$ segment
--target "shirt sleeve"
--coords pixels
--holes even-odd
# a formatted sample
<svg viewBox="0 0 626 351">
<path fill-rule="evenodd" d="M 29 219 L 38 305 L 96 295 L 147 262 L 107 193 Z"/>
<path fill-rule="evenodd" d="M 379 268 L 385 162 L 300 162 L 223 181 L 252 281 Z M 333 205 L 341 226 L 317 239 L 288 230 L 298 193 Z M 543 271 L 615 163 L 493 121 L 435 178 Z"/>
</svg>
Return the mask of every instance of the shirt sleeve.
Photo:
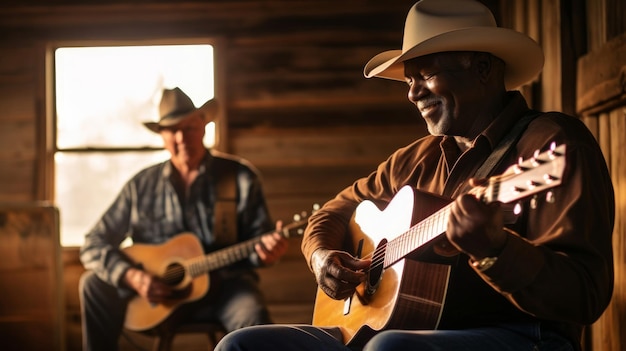
<svg viewBox="0 0 626 351">
<path fill-rule="evenodd" d="M 275 227 L 269 212 L 264 193 L 261 178 L 257 170 L 251 166 L 242 165 L 242 169 L 238 174 L 238 182 L 240 197 L 238 207 L 238 216 L 239 214 L 238 224 L 240 241 L 251 239 L 272 231 Z M 256 267 L 263 265 L 255 251 L 250 256 L 249 263 Z"/>
<path fill-rule="evenodd" d="M 126 270 L 130 267 L 130 263 L 124 258 L 120 251 L 119 247 L 129 231 L 131 217 L 132 199 L 132 194 L 134 191 L 133 182 L 128 182 L 111 205 L 91 230 L 86 234 L 84 243 L 80 249 L 80 259 L 86 269 L 91 270 L 101 279 L 110 284 L 123 290 L 127 288 L 122 286 L 121 280 Z"/>
</svg>

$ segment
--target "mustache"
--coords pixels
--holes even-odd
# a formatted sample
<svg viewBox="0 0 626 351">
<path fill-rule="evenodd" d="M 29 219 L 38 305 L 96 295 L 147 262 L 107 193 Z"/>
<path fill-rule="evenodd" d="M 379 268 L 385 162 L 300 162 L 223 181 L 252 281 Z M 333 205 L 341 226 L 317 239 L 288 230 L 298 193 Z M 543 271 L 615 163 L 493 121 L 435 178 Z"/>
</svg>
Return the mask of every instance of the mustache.
<svg viewBox="0 0 626 351">
<path fill-rule="evenodd" d="M 437 104 L 442 103 L 441 99 L 437 97 L 426 97 L 421 99 L 416 102 L 416 105 L 419 111 L 422 111 L 427 108 Z"/>
</svg>

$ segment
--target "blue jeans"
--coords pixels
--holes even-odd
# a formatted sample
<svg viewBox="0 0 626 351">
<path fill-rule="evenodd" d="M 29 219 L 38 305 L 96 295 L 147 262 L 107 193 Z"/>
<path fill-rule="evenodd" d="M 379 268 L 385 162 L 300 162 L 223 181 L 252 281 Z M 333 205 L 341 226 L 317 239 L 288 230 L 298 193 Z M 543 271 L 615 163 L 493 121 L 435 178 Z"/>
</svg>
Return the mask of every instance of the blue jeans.
<svg viewBox="0 0 626 351">
<path fill-rule="evenodd" d="M 543 330 L 539 327 L 539 323 L 529 323 L 525 324 L 507 324 L 496 327 L 490 327 L 460 330 L 410 331 L 396 330 L 383 331 L 374 336 L 364 347 L 362 351 L 390 351 L 394 350 L 403 351 L 411 350 L 420 351 L 448 351 L 452 350 L 477 351 L 569 351 L 576 350 L 567 339 L 553 332 Z M 323 329 L 308 325 L 265 325 L 244 328 L 230 333 L 223 338 L 216 347 L 214 351 L 248 351 L 259 350 L 302 351 L 354 351 L 336 339 L 338 329 Z"/>
</svg>

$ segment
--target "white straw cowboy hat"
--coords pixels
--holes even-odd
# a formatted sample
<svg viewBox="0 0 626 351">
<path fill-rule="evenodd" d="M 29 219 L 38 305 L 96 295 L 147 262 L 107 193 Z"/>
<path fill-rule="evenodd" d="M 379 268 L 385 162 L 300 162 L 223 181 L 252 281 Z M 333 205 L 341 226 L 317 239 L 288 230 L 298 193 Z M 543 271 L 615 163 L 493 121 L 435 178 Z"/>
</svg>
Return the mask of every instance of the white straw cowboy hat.
<svg viewBox="0 0 626 351">
<path fill-rule="evenodd" d="M 430 54 L 449 51 L 477 51 L 490 53 L 506 62 L 505 73 L 505 82 L 507 89 L 513 89 L 534 79 L 540 72 L 543 67 L 544 57 L 542 49 L 534 40 L 523 34 L 510 29 L 498 27 L 492 14 L 488 8 L 479 2 L 471 0 L 421 0 L 412 6 L 406 18 L 402 49 L 383 52 L 375 56 L 365 65 L 364 74 L 367 78 L 376 77 L 405 81 L 403 61 Z"/>
<path fill-rule="evenodd" d="M 175 125 L 191 115 L 197 111 L 201 111 L 205 123 L 209 123 L 217 117 L 218 105 L 215 99 L 209 100 L 199 108 L 196 108 L 192 101 L 179 87 L 172 89 L 164 89 L 159 107 L 159 114 L 160 118 L 158 122 L 144 122 L 143 124 L 152 131 L 158 133 L 161 127 L 167 127 Z"/>
</svg>

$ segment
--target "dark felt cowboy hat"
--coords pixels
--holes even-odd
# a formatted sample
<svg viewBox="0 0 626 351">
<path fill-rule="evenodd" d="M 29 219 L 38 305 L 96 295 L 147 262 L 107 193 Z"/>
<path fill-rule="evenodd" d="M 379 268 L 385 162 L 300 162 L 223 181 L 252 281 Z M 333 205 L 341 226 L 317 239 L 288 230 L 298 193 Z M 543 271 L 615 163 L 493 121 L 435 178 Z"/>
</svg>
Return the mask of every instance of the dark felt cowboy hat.
<svg viewBox="0 0 626 351">
<path fill-rule="evenodd" d="M 184 119 L 193 115 L 195 111 L 200 111 L 205 122 L 208 123 L 212 121 L 217 117 L 218 107 L 217 101 L 214 99 L 209 100 L 199 108 L 196 108 L 192 101 L 179 87 L 172 89 L 164 89 L 159 107 L 159 112 L 160 118 L 158 122 L 144 122 L 145 127 L 158 134 L 160 127 L 166 127 L 175 125 Z"/>
<path fill-rule="evenodd" d="M 365 65 L 364 74 L 367 78 L 376 77 L 404 81 L 404 61 L 429 54 L 450 51 L 477 51 L 490 53 L 505 61 L 505 84 L 508 89 L 513 89 L 534 79 L 543 68 L 544 56 L 541 47 L 533 40 L 524 34 L 505 28 L 497 27 L 495 19 L 489 9 L 478 1 L 470 0 L 421 0 L 412 6 L 406 18 L 403 41 L 401 50 L 386 51 L 375 56 Z"/>
</svg>

